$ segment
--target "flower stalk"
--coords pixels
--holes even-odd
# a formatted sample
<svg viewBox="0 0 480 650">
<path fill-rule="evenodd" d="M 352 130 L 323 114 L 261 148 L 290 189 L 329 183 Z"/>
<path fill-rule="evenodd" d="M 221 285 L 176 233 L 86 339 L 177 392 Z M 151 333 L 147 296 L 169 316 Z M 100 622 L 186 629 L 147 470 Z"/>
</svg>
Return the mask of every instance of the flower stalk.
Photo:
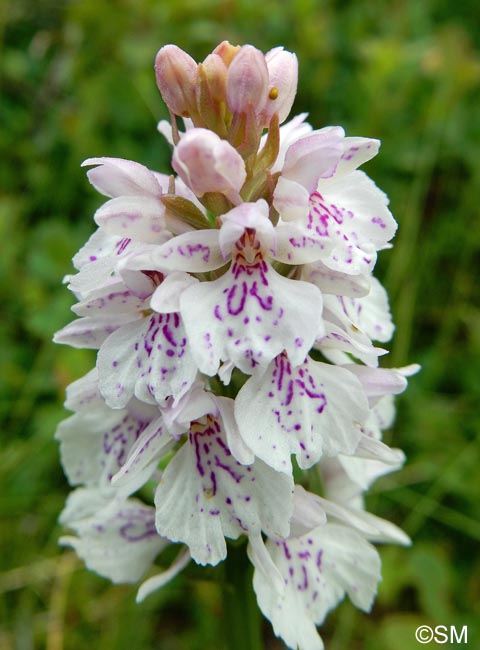
<svg viewBox="0 0 480 650">
<path fill-rule="evenodd" d="M 264 646 L 262 635 L 262 618 L 256 600 L 252 585 L 252 567 L 248 560 L 244 547 L 232 545 L 229 550 L 228 556 L 225 562 L 225 575 L 223 587 L 223 594 L 224 600 L 223 611 L 225 630 L 226 647 L 232 650 L 243 650 L 247 648 L 254 650 L 263 650 Z"/>
</svg>

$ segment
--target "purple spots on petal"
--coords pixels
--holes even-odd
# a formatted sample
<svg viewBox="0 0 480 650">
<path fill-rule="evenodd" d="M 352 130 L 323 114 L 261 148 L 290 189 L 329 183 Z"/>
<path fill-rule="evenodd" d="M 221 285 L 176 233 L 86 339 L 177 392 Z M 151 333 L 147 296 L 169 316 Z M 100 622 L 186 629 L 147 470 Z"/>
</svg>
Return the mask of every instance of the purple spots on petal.
<svg viewBox="0 0 480 650">
<path fill-rule="evenodd" d="M 124 520 L 125 522 L 119 529 L 119 533 L 122 538 L 129 542 L 137 542 L 153 536 L 157 535 L 154 518 L 150 509 L 137 509 L 139 510 L 121 512 L 117 513 L 117 517 L 120 521 Z"/>
<path fill-rule="evenodd" d="M 383 229 L 387 228 L 386 227 L 384 220 L 379 217 L 373 217 L 371 220 L 372 223 L 377 224 Z"/>
<path fill-rule="evenodd" d="M 309 559 L 311 556 L 310 552 L 307 550 L 299 552 L 298 553 L 298 557 L 301 559 Z"/>
<path fill-rule="evenodd" d="M 308 577 L 306 568 L 303 564 L 301 567 L 303 576 L 303 583 L 298 585 L 297 586 L 298 590 L 303 591 L 307 590 L 308 586 Z"/>
<path fill-rule="evenodd" d="M 273 304 L 273 296 L 271 295 L 261 296 L 258 290 L 258 285 L 256 281 L 254 281 L 249 291 L 250 295 L 254 297 L 257 301 L 260 307 L 265 311 L 271 311 Z"/>
<path fill-rule="evenodd" d="M 210 248 L 201 244 L 189 244 L 185 246 L 178 246 L 177 251 L 181 256 L 191 258 L 196 257 L 200 257 L 204 262 L 208 262 L 210 257 Z"/>
<path fill-rule="evenodd" d="M 123 253 L 126 248 L 127 248 L 131 241 L 131 239 L 127 238 L 126 238 L 122 240 L 116 245 L 118 246 L 117 251 L 117 255 L 119 255 Z"/>
<path fill-rule="evenodd" d="M 216 466 L 225 471 L 234 479 L 236 483 L 240 483 L 244 475 L 233 470 L 233 468 L 225 463 L 223 463 L 218 456 L 214 456 L 214 459 Z"/>
<path fill-rule="evenodd" d="M 228 292 L 227 297 L 227 308 L 228 312 L 231 316 L 235 316 L 242 312 L 244 308 L 247 296 L 247 292 L 248 290 L 246 282 L 242 282 L 241 287 L 237 284 L 232 285 Z M 236 300 L 236 305 L 235 302 L 235 298 Z"/>
</svg>

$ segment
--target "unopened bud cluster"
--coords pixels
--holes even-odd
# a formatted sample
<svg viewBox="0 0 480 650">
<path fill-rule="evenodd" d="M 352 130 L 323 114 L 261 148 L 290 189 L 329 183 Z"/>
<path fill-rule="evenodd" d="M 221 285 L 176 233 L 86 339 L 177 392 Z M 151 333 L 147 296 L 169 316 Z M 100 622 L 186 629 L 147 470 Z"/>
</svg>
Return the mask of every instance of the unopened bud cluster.
<svg viewBox="0 0 480 650">
<path fill-rule="evenodd" d="M 66 278 L 78 301 L 73 310 L 79 318 L 56 334 L 56 342 L 99 350 L 95 368 L 68 388 L 66 406 L 74 413 L 58 427 L 63 466 L 74 489 L 60 518 L 74 533 L 61 541 L 73 547 L 91 569 L 117 582 L 141 581 L 159 555 L 158 571 L 139 586 L 139 601 L 171 579 L 190 562 L 215 565 L 227 557 L 227 539 L 246 539 L 246 552 L 255 569 L 253 584 L 260 608 L 288 647 L 313 650 L 324 647 L 316 628 L 346 594 L 361 610 L 370 610 L 380 576 L 380 559 L 372 542 L 410 543 L 399 528 L 365 511 L 363 495 L 375 479 L 402 466 L 404 454 L 382 442 L 382 431 L 393 424 L 393 396 L 403 391 L 416 366 L 400 369 L 379 368 L 379 358 L 387 351 L 374 343 L 388 341 L 394 332 L 385 291 L 373 274 L 378 251 L 387 248 L 397 228 L 384 193 L 358 167 L 378 153 L 378 140 L 346 136 L 341 126 L 313 130 L 302 114 L 283 124 L 292 107 L 297 85 L 297 58 L 279 46 L 265 55 L 252 45 L 234 46 L 224 41 L 200 64 L 173 44 L 162 47 L 155 60 L 156 80 L 172 120 L 158 126 L 173 147 L 170 177 L 128 160 L 95 157 L 84 162 L 91 184 L 108 199 L 94 214 L 98 229 L 73 259 L 77 273 Z M 177 557 L 167 569 L 161 552 L 176 544 Z"/>
</svg>

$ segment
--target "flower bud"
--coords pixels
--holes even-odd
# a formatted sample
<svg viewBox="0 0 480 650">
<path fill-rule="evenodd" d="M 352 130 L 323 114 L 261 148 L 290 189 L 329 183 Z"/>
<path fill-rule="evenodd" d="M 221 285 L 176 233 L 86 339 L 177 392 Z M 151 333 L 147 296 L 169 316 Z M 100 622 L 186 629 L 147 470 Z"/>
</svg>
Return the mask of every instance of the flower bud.
<svg viewBox="0 0 480 650">
<path fill-rule="evenodd" d="M 240 46 L 235 46 L 231 45 L 228 41 L 223 41 L 213 50 L 213 54 L 220 56 L 224 62 L 227 67 L 228 67 L 237 53 L 240 49 Z"/>
<path fill-rule="evenodd" d="M 227 104 L 231 111 L 238 114 L 246 112 L 249 106 L 254 107 L 256 113 L 265 106 L 268 95 L 268 71 L 264 56 L 262 52 L 250 45 L 244 45 L 233 60 L 228 69 L 227 82 Z"/>
<path fill-rule="evenodd" d="M 168 107 L 175 115 L 188 116 L 196 106 L 196 98 L 195 93 L 197 78 L 197 64 L 188 54 L 176 46 L 169 44 L 160 49 L 155 59 L 155 69 L 157 84 L 163 98 Z"/>
<path fill-rule="evenodd" d="M 210 95 L 212 100 L 218 103 L 225 101 L 226 91 L 227 68 L 223 60 L 219 55 L 213 53 L 208 55 L 201 65 L 205 73 L 208 84 Z"/>
<path fill-rule="evenodd" d="M 211 131 L 201 128 L 195 128 L 190 130 L 182 137 L 173 154 L 172 166 L 182 179 L 199 198 L 208 192 L 221 192 L 236 204 L 239 199 L 238 194 L 246 178 L 246 173 L 243 160 L 239 153 L 227 142 Z"/>
<path fill-rule="evenodd" d="M 269 89 L 268 96 L 262 115 L 265 119 L 264 126 L 268 126 L 270 120 L 274 113 L 278 114 L 280 124 L 284 121 L 289 113 L 296 94 L 298 78 L 298 61 L 296 55 L 290 52 L 284 51 L 283 47 L 278 47 L 269 51 L 265 56 L 269 77 Z"/>
</svg>

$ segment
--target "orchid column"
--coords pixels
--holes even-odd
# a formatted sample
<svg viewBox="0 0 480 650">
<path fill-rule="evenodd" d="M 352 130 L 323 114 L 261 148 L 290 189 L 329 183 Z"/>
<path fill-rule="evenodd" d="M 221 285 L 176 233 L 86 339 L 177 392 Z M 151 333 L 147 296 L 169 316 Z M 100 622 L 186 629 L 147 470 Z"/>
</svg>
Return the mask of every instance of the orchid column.
<svg viewBox="0 0 480 650">
<path fill-rule="evenodd" d="M 382 443 L 382 431 L 394 421 L 393 396 L 406 388 L 406 377 L 417 368 L 379 369 L 377 359 L 387 351 L 374 344 L 388 341 L 394 332 L 385 291 L 372 274 L 378 251 L 387 248 L 396 228 L 386 197 L 359 167 L 378 152 L 378 140 L 346 136 L 341 126 L 313 130 L 302 114 L 285 123 L 297 89 L 297 58 L 279 46 L 264 55 L 251 45 L 235 47 L 223 41 L 200 65 L 173 44 L 160 49 L 155 65 L 158 86 L 171 114 L 171 123 L 160 122 L 159 129 L 173 147 L 172 166 L 177 175 L 165 176 L 134 162 L 109 157 L 85 160 L 91 184 L 108 199 L 94 214 L 98 229 L 73 259 L 77 273 L 66 278 L 79 302 L 72 308 L 79 318 L 56 334 L 56 342 L 98 350 L 96 368 L 68 388 L 66 407 L 75 412 L 58 427 L 63 466 L 74 489 L 60 519 L 75 535 L 62 538 L 62 543 L 73 547 L 89 568 L 116 582 L 136 582 L 149 575 L 139 588 L 138 601 L 164 584 L 190 563 L 217 565 L 228 556 L 227 539 L 247 542 L 236 550 L 254 565 L 253 585 L 260 609 L 289 647 L 312 650 L 324 647 L 316 627 L 346 594 L 361 610 L 370 610 L 380 577 L 380 559 L 372 542 L 410 543 L 406 535 L 392 524 L 364 511 L 363 494 L 375 479 L 402 466 L 404 455 Z M 161 553 L 174 543 L 179 549 L 174 563 L 165 568 Z"/>
</svg>

